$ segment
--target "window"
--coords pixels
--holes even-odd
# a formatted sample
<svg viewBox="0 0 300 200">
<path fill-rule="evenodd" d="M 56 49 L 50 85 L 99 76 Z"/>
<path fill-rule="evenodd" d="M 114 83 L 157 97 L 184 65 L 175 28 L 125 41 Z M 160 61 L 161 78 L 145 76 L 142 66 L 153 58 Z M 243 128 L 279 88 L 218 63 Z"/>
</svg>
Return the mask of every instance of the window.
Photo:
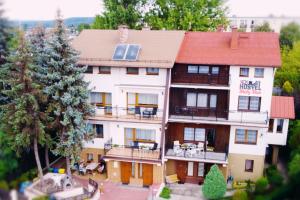
<svg viewBox="0 0 300 200">
<path fill-rule="evenodd" d="M 184 140 L 187 141 L 203 141 L 204 143 L 205 139 L 205 129 L 203 128 L 195 128 L 185 127 L 184 130 Z"/>
<path fill-rule="evenodd" d="M 255 68 L 255 70 L 254 77 L 259 78 L 265 77 L 264 76 L 264 68 Z"/>
<path fill-rule="evenodd" d="M 219 67 L 212 67 L 211 73 L 214 75 L 220 74 L 219 73 Z"/>
<path fill-rule="evenodd" d="M 197 107 L 207 107 L 207 99 L 208 95 L 204 93 L 198 93 Z"/>
<path fill-rule="evenodd" d="M 188 73 L 197 74 L 198 72 L 198 66 L 189 65 L 188 68 Z"/>
<path fill-rule="evenodd" d="M 204 163 L 198 163 L 198 175 L 199 177 L 203 177 L 204 175 Z"/>
<path fill-rule="evenodd" d="M 85 72 L 83 73 L 93 74 L 93 66 L 87 66 L 87 68 Z"/>
<path fill-rule="evenodd" d="M 154 143 L 155 141 L 156 134 L 155 130 L 147 129 L 141 129 L 129 128 L 125 128 L 125 145 L 132 146 L 134 141 L 145 142 L 149 142 Z"/>
<path fill-rule="evenodd" d="M 274 123 L 274 119 L 270 119 L 269 122 L 268 132 L 273 132 Z"/>
<path fill-rule="evenodd" d="M 113 60 L 123 60 L 125 56 L 126 51 L 128 46 L 127 44 L 118 44 L 116 47 L 113 57 Z"/>
<path fill-rule="evenodd" d="M 115 60 L 120 60 L 135 61 L 137 58 L 139 53 L 140 47 L 140 45 L 132 44 L 118 44 L 115 49 L 115 51 L 112 59 Z"/>
<path fill-rule="evenodd" d="M 93 92 L 91 92 L 90 95 L 90 103 L 95 106 L 97 106 L 97 109 L 103 110 L 105 114 L 112 114 L 112 97 L 111 93 Z"/>
<path fill-rule="evenodd" d="M 193 176 L 194 172 L 193 174 L 194 168 L 194 162 L 188 162 L 188 167 L 187 176 Z"/>
<path fill-rule="evenodd" d="M 87 153 L 87 161 L 93 161 L 93 154 L 91 153 Z"/>
<path fill-rule="evenodd" d="M 156 94 L 151 94 L 133 93 L 127 93 L 127 103 L 128 113 L 130 114 L 134 114 L 135 110 L 136 107 L 157 108 L 158 106 L 158 95 Z"/>
<path fill-rule="evenodd" d="M 199 66 L 199 74 L 208 74 L 209 72 L 209 66 Z"/>
<path fill-rule="evenodd" d="M 249 75 L 249 68 L 240 68 L 240 76 L 243 77 L 248 77 Z"/>
<path fill-rule="evenodd" d="M 89 133 L 94 133 L 96 136 L 96 138 L 103 138 L 103 125 L 101 124 L 87 124 L 87 128 Z"/>
<path fill-rule="evenodd" d="M 211 94 L 210 97 L 210 108 L 216 108 L 217 100 L 217 95 L 213 94 Z"/>
<path fill-rule="evenodd" d="M 245 163 L 245 171 L 248 172 L 253 172 L 254 164 L 254 160 L 246 160 Z"/>
<path fill-rule="evenodd" d="M 111 72 L 111 67 L 104 66 L 100 66 L 99 69 L 99 74 L 110 74 Z"/>
<path fill-rule="evenodd" d="M 252 130 L 240 129 L 236 129 L 235 143 L 240 144 L 256 144 L 257 142 L 257 130 Z"/>
<path fill-rule="evenodd" d="M 140 46 L 138 45 L 129 45 L 129 47 L 128 47 L 125 59 L 129 61 L 133 61 L 137 60 L 138 55 L 140 48 Z"/>
<path fill-rule="evenodd" d="M 197 93 L 187 93 L 187 104 L 186 105 L 190 107 L 196 107 L 197 100 L 196 97 L 197 97 Z"/>
<path fill-rule="evenodd" d="M 135 74 L 135 75 L 139 74 L 139 68 L 135 68 L 129 67 L 127 69 L 127 74 Z"/>
<path fill-rule="evenodd" d="M 284 119 L 277 119 L 277 129 L 276 129 L 278 133 L 282 133 L 283 129 Z"/>
<path fill-rule="evenodd" d="M 159 68 L 146 68 L 146 74 L 149 75 L 159 75 Z"/>
<path fill-rule="evenodd" d="M 257 97 L 253 96 L 249 97 L 250 96 L 239 96 L 238 106 L 238 110 L 242 110 L 255 111 L 259 111 L 260 109 L 260 107 L 261 97 Z"/>
</svg>

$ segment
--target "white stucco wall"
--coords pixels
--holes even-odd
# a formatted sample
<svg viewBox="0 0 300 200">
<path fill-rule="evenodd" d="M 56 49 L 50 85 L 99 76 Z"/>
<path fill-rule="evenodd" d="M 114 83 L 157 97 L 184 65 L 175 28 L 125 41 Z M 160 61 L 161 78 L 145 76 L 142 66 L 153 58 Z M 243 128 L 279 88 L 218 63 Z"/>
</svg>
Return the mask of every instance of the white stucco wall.
<svg viewBox="0 0 300 200">
<path fill-rule="evenodd" d="M 273 132 L 269 132 L 269 130 L 266 135 L 266 143 L 273 145 L 286 145 L 287 141 L 288 129 L 289 123 L 289 119 L 284 119 L 283 127 L 282 132 L 278 133 L 276 129 L 277 129 L 277 120 L 279 119 L 274 119 L 273 130 Z"/>
<path fill-rule="evenodd" d="M 241 66 L 242 67 L 249 67 L 249 77 L 240 77 L 240 67 L 238 66 L 230 66 L 230 75 L 231 79 L 230 88 L 229 116 L 228 117 L 229 121 L 241 122 L 246 123 L 263 123 L 267 124 L 268 117 L 270 113 L 272 93 L 273 84 L 274 76 L 274 69 L 270 67 L 264 68 L 264 78 L 254 78 L 254 72 L 255 68 L 259 68 L 260 67 L 255 67 Z M 261 101 L 260 112 L 241 112 L 237 111 L 238 109 L 238 100 L 239 96 L 256 96 L 261 97 Z M 261 90 L 256 92 L 260 94 L 254 94 L 251 92 L 248 94 L 242 93 L 240 90 L 240 86 L 241 80 L 251 81 L 255 82 L 256 81 L 260 81 L 260 86 Z"/>
</svg>

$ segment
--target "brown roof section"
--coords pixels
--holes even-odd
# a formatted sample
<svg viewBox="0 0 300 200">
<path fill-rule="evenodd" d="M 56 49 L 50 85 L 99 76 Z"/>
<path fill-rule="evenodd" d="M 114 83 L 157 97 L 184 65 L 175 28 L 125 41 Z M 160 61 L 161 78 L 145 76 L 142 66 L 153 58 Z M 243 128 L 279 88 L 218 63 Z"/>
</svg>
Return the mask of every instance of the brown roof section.
<svg viewBox="0 0 300 200">
<path fill-rule="evenodd" d="M 271 112 L 270 117 L 273 118 L 279 118 L 290 119 L 294 119 L 295 117 L 294 99 L 293 97 L 277 96 L 272 96 L 271 108 Z"/>
<path fill-rule="evenodd" d="M 192 64 L 211 64 L 243 66 L 252 66 L 279 67 L 281 63 L 280 51 L 278 34 L 270 32 L 235 32 L 236 30 L 232 32 L 187 32 L 176 60 L 177 63 Z"/>
<path fill-rule="evenodd" d="M 185 31 L 165 31 L 143 30 L 128 30 L 128 40 L 124 43 L 131 44 L 137 44 L 141 46 L 141 49 L 137 61 L 113 61 L 112 58 L 117 44 L 121 43 L 120 42 L 119 30 L 84 30 L 78 37 L 73 40 L 73 47 L 80 52 L 80 57 L 79 64 L 95 65 L 102 66 L 129 67 L 145 67 L 168 68 L 172 68 L 184 36 Z"/>
</svg>

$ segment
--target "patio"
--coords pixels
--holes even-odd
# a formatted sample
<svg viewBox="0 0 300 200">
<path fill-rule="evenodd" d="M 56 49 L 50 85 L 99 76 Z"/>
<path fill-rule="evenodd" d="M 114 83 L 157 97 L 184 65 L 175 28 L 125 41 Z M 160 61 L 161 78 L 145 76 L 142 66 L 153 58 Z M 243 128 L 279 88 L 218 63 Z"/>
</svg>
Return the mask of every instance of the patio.
<svg viewBox="0 0 300 200">
<path fill-rule="evenodd" d="M 209 151 L 205 151 L 193 154 L 187 154 L 187 151 L 182 151 L 181 155 L 175 152 L 174 153 L 174 149 L 168 149 L 166 155 L 166 157 L 175 158 L 183 158 L 181 157 L 187 158 L 191 158 L 203 160 L 211 160 L 222 161 L 226 161 L 227 159 L 226 153 L 213 152 Z"/>
<path fill-rule="evenodd" d="M 131 147 L 130 148 L 122 147 L 113 147 L 107 151 L 105 155 L 107 157 L 111 156 L 112 157 L 121 157 L 121 158 L 125 157 L 139 159 L 158 160 L 160 157 L 160 150 L 139 149 L 135 149 Z"/>
</svg>

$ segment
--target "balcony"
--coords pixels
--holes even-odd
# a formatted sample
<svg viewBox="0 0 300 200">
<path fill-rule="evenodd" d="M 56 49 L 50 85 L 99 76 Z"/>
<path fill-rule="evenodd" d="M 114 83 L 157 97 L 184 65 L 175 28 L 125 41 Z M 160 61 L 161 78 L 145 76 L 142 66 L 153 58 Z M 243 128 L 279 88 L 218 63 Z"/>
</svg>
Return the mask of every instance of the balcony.
<svg viewBox="0 0 300 200">
<path fill-rule="evenodd" d="M 157 148 L 157 144 L 143 143 L 141 143 L 137 146 L 122 145 L 112 144 L 105 144 L 105 158 L 132 160 L 137 160 L 141 161 L 141 160 L 153 162 L 160 162 L 161 156 L 161 152 L 160 148 Z"/>
<path fill-rule="evenodd" d="M 132 107 L 128 108 L 124 107 L 115 107 L 109 106 L 103 107 L 95 106 L 94 109 L 94 114 L 89 118 L 91 119 L 104 120 L 110 121 L 109 120 L 132 121 L 138 121 L 148 123 L 146 122 L 157 123 L 161 123 L 162 119 L 163 111 L 158 109 L 157 107 Z"/>
<path fill-rule="evenodd" d="M 212 150 L 206 150 L 200 148 L 195 145 L 187 148 L 185 147 L 181 147 L 184 145 L 178 145 L 180 146 L 167 147 L 166 149 L 166 153 L 165 158 L 167 159 L 182 160 L 191 161 L 202 162 L 219 163 L 223 163 L 221 164 L 227 163 L 227 153 L 225 152 L 215 152 L 211 149 Z"/>
<path fill-rule="evenodd" d="M 238 123 L 236 124 L 243 123 L 251 123 L 258 124 L 267 125 L 268 117 L 268 112 L 255 112 L 247 111 L 227 110 L 223 110 L 204 108 L 195 108 L 187 107 L 173 106 L 175 107 L 170 107 L 170 115 L 169 119 L 172 121 L 178 121 L 182 120 L 187 121 L 208 121 L 224 123 Z"/>
</svg>

